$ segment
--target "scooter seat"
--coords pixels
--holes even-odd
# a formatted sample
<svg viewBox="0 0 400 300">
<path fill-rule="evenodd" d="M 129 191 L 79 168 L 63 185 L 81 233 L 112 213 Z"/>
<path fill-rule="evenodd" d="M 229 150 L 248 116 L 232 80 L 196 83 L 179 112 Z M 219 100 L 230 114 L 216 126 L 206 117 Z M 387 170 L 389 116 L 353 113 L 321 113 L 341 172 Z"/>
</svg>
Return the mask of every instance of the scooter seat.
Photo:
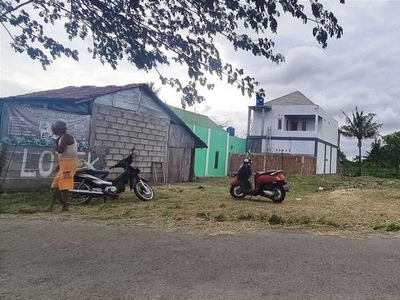
<svg viewBox="0 0 400 300">
<path fill-rule="evenodd" d="M 79 169 L 78 168 L 77 173 L 84 174 L 89 174 L 99 178 L 104 179 L 109 173 L 109 171 L 98 170 L 88 169 Z"/>
<path fill-rule="evenodd" d="M 267 170 L 269 171 L 257 172 L 255 175 L 255 177 L 258 177 L 262 175 L 275 175 L 283 171 L 281 170 Z"/>
</svg>

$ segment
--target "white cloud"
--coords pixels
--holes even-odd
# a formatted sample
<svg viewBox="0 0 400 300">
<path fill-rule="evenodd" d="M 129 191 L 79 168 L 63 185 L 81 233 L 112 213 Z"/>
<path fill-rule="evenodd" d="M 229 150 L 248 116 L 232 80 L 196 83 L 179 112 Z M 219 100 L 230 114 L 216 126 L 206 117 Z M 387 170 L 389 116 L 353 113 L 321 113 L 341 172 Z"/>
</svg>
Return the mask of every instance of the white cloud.
<svg viewBox="0 0 400 300">
<path fill-rule="evenodd" d="M 323 4 L 330 7 L 337 17 L 344 29 L 344 36 L 338 40 L 330 40 L 326 49 L 321 48 L 311 34 L 313 22 L 303 25 L 301 21 L 285 14 L 279 19 L 278 34 L 267 35 L 276 42 L 276 51 L 284 54 L 287 62 L 279 66 L 260 58 L 255 58 L 250 53 L 236 52 L 222 39 L 217 39 L 222 57 L 229 61 L 235 66 L 244 68 L 247 73 L 257 78 L 267 93 L 266 100 L 270 100 L 288 93 L 299 90 L 337 119 L 340 125 L 344 125 L 344 117 L 340 110 L 350 113 L 357 106 L 366 112 L 375 112 L 380 123 L 384 123 L 381 132 L 385 134 L 400 130 L 398 121 L 400 117 L 400 86 L 397 81 L 400 76 L 400 44 L 398 40 L 400 7 L 400 1 L 370 0 L 372 1 L 346 1 L 345 5 L 338 4 L 339 1 L 324 1 Z M 0 96 L 16 95 L 33 91 L 57 88 L 69 85 L 106 85 L 111 84 L 122 85 L 128 83 L 153 81 L 159 84 L 156 72 L 145 73 L 140 71 L 126 62 L 121 62 L 117 71 L 92 59 L 90 54 L 86 53 L 87 43 L 74 43 L 81 53 L 80 62 L 75 62 L 68 59 L 58 59 L 46 72 L 42 70 L 40 64 L 23 55 L 16 54 L 9 46 L 9 39 L 1 28 L 1 43 Z M 236 88 L 220 81 L 216 77 L 211 80 L 217 85 L 213 91 L 201 90 L 208 100 L 188 110 L 202 112 L 224 124 L 232 124 L 238 133 L 245 134 L 247 129 L 247 106 L 255 104 L 255 100 L 242 96 Z M 171 105 L 180 106 L 180 95 L 170 88 L 162 85 L 160 98 Z M 351 157 L 357 154 L 356 141 L 342 138 L 342 150 Z M 187 75 L 183 68 L 176 66 L 172 68 L 165 67 L 161 69 L 167 76 Z M 366 142 L 363 149 L 369 150 L 370 143 Z"/>
</svg>

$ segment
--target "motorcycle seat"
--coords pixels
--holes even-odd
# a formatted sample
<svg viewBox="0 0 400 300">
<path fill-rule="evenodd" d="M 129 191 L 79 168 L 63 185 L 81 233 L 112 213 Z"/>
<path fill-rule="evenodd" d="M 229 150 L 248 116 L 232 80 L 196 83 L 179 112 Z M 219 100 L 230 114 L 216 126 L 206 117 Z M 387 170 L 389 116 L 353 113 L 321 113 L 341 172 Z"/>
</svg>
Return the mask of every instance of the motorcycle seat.
<svg viewBox="0 0 400 300">
<path fill-rule="evenodd" d="M 85 174 L 89 174 L 103 179 L 104 178 L 109 174 L 109 171 L 100 170 L 86 169 L 79 169 L 78 168 L 77 173 Z"/>
<path fill-rule="evenodd" d="M 268 171 L 258 172 L 255 174 L 255 177 L 258 177 L 262 175 L 275 175 L 283 171 L 281 170 L 266 170 Z"/>
</svg>

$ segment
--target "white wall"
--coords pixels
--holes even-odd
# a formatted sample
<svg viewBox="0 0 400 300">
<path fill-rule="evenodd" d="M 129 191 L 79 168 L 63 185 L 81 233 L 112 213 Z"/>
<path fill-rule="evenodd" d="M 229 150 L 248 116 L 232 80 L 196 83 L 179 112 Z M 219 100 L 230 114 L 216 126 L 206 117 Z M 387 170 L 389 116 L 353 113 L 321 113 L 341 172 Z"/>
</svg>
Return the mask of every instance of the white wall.
<svg viewBox="0 0 400 300">
<path fill-rule="evenodd" d="M 322 118 L 322 129 L 319 133 L 319 138 L 336 146 L 338 146 L 338 122 L 326 112 L 321 108 L 319 107 L 318 112 L 319 110 L 319 116 L 323 117 Z"/>
<path fill-rule="evenodd" d="M 268 126 L 271 127 L 271 135 L 273 136 L 308 137 L 316 137 L 332 144 L 338 147 L 338 122 L 321 108 L 316 105 L 276 105 L 271 107 L 271 110 L 265 111 L 264 130 L 262 130 L 263 119 L 263 115 L 262 111 L 253 111 L 253 118 L 251 134 L 249 135 L 261 135 L 263 132 L 266 136 Z M 286 131 L 286 117 L 291 118 L 290 116 L 296 116 L 298 120 L 298 131 Z M 319 126 L 318 131 L 315 131 L 315 115 L 322 117 L 322 122 Z M 306 117 L 307 127 L 307 131 L 301 131 L 301 127 L 302 117 L 300 116 Z M 278 119 L 282 117 L 282 130 L 278 130 Z"/>
<path fill-rule="evenodd" d="M 271 140 L 268 142 L 263 143 L 263 147 L 262 152 L 282 153 L 299 154 L 310 155 L 314 155 L 315 141 L 290 140 Z"/>
<path fill-rule="evenodd" d="M 321 140 L 324 142 L 318 142 L 317 161 L 317 174 L 332 173 L 336 173 L 337 150 L 334 146 L 338 147 L 338 122 L 321 108 L 317 105 L 275 105 L 269 110 L 264 112 L 264 130 L 262 130 L 263 119 L 263 115 L 262 111 L 253 111 L 253 121 L 250 135 L 267 135 L 269 126 L 271 129 L 271 137 L 289 138 L 286 140 L 264 140 L 262 144 L 262 152 L 301 154 L 315 155 L 315 141 L 293 140 L 297 138 L 308 138 L 317 140 Z M 298 123 L 297 131 L 292 131 L 286 130 L 286 120 L 296 119 Z M 301 128 L 304 117 L 307 123 L 306 131 L 301 131 Z M 282 118 L 282 129 L 278 131 L 278 120 Z M 316 126 L 315 121 L 319 124 Z"/>
<path fill-rule="evenodd" d="M 253 117 L 251 126 L 251 130 L 250 135 L 261 135 L 262 133 L 262 118 L 263 120 L 262 112 L 260 111 L 253 111 Z"/>
<path fill-rule="evenodd" d="M 332 148 L 332 152 L 331 167 L 331 172 L 332 174 L 336 174 L 337 170 L 337 158 L 338 150 L 336 148 Z"/>
<path fill-rule="evenodd" d="M 319 174 L 324 174 L 324 170 L 325 156 L 324 154 L 325 150 L 325 144 L 318 142 L 317 159 L 316 173 Z"/>
<path fill-rule="evenodd" d="M 330 174 L 330 169 L 331 163 L 330 159 L 331 153 L 331 146 L 327 145 L 326 144 L 324 148 L 325 154 L 325 160 L 324 173 L 326 174 Z"/>
<path fill-rule="evenodd" d="M 335 174 L 337 171 L 337 149 L 327 144 L 321 143 L 319 141 L 318 145 L 317 158 L 317 174 Z"/>
<path fill-rule="evenodd" d="M 301 129 L 301 123 L 302 121 L 300 115 L 307 118 L 307 131 L 314 131 L 315 127 L 310 125 L 313 121 L 316 111 L 314 105 L 286 105 L 288 106 L 280 105 L 270 107 L 272 108 L 267 117 L 272 119 L 268 122 L 272 125 L 272 135 L 280 135 L 286 128 L 286 119 L 292 116 L 296 116 L 298 123 L 298 131 L 290 131 L 290 133 L 297 134 L 305 134 Z M 283 118 L 283 125 L 282 130 L 278 130 L 278 118 Z"/>
</svg>

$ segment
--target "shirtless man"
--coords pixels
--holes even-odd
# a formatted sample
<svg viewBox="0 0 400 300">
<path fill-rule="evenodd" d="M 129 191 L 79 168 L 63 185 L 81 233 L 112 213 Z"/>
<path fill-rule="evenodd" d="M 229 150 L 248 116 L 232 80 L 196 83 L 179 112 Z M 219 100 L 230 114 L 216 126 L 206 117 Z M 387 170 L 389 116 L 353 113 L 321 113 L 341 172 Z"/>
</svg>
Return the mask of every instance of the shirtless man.
<svg viewBox="0 0 400 300">
<path fill-rule="evenodd" d="M 74 182 L 74 178 L 78 165 L 77 143 L 73 136 L 66 132 L 67 126 L 65 122 L 61 121 L 56 121 L 51 128 L 54 134 L 58 136 L 56 143 L 56 150 L 59 154 L 59 169 L 53 181 L 51 186 L 54 190 L 53 197 L 48 207 L 45 211 L 51 212 L 57 199 L 58 199 L 62 206 L 61 212 L 68 211 L 69 191 L 73 188 Z"/>
</svg>

